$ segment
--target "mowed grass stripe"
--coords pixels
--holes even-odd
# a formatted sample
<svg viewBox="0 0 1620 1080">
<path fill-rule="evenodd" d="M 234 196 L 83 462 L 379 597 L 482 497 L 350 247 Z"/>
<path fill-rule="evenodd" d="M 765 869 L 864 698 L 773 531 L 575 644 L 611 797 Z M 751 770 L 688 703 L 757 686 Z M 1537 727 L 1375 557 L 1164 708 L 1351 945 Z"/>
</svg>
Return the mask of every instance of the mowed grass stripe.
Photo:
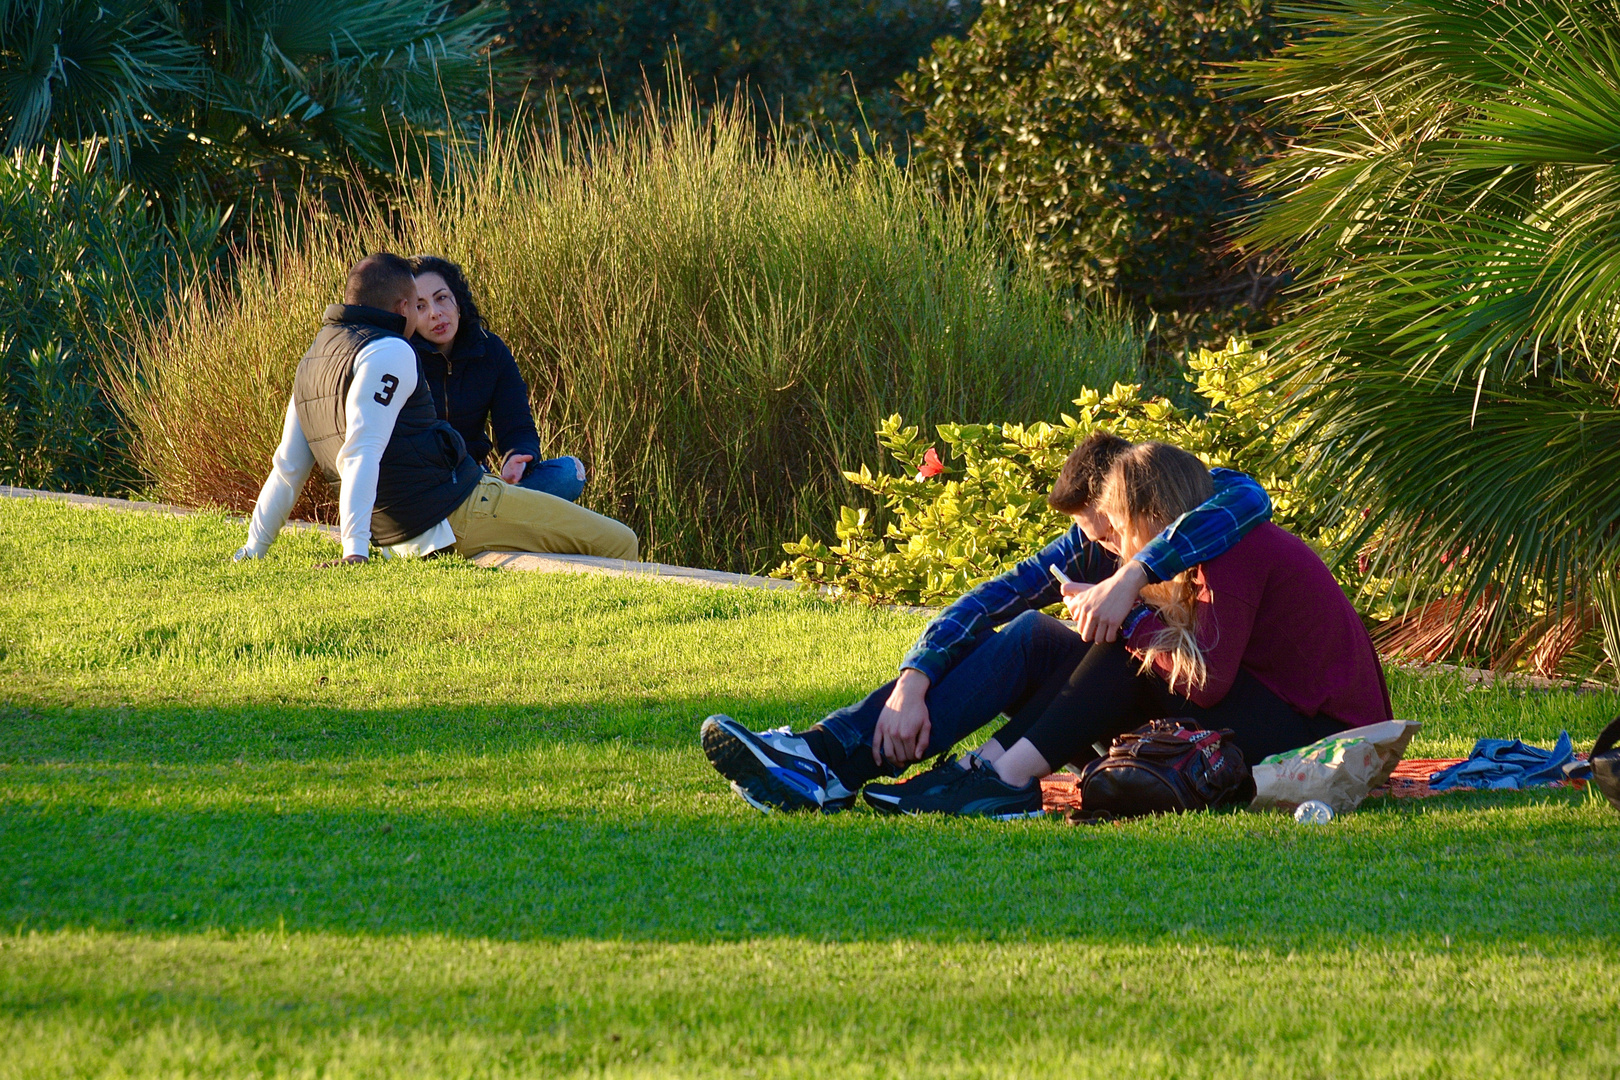
<svg viewBox="0 0 1620 1080">
<path fill-rule="evenodd" d="M 926 622 L 919 616 L 790 594 L 608 578 L 485 571 L 457 559 L 377 563 L 357 570 L 313 571 L 337 547 L 313 533 L 285 534 L 263 562 L 231 565 L 245 526 L 211 514 L 166 517 L 24 500 L 0 500 L 0 760 L 229 760 L 242 756 L 321 757 L 527 747 L 537 739 L 592 740 L 617 737 L 669 748 L 693 748 L 697 723 L 710 711 L 728 711 L 756 726 L 808 723 L 893 676 L 896 661 Z M 1563 728 L 1587 743 L 1620 708 L 1620 696 L 1469 688 L 1455 678 L 1390 673 L 1397 715 L 1426 722 L 1410 756 L 1463 756 L 1479 735 L 1516 736 L 1548 745 Z"/>
<path fill-rule="evenodd" d="M 1620 817 L 1579 793 L 1502 796 L 1494 810 L 1457 798 L 1447 808 L 1380 807 L 1322 830 L 1303 831 L 1287 818 L 1233 814 L 1078 830 L 1050 821 L 1011 826 L 977 821 L 890 821 L 863 813 L 825 820 L 761 818 L 706 782 L 662 805 L 638 799 L 635 766 L 614 754 L 571 788 L 516 792 L 509 808 L 446 805 L 442 797 L 394 798 L 391 787 L 372 787 L 375 798 L 311 798 L 309 788 L 271 785 L 235 807 L 200 807 L 177 783 L 158 776 L 118 792 L 7 782 L 0 805 L 12 872 L 0 886 L 0 926 L 169 930 L 290 928 L 372 933 L 436 933 L 495 938 L 702 940 L 771 935 L 836 940 L 1193 940 L 1292 947 L 1349 939 L 1471 942 L 1597 940 L 1613 935 L 1618 897 L 1608 867 L 1620 840 Z"/>
<path fill-rule="evenodd" d="M 547 944 L 286 933 L 160 937 L 79 932 L 0 938 L 0 1035 L 8 1042 L 0 1077 L 66 1074 L 82 1069 L 121 1075 L 524 1076 L 1065 1076 L 1291 1077 L 1528 1076 L 1607 1076 L 1620 1062 L 1612 1032 L 1617 970 L 1613 957 L 1517 948 L 1414 950 L 1360 946 L 1289 952 L 1182 945 L 824 943 L 784 940 L 662 945 L 597 942 Z"/>
</svg>

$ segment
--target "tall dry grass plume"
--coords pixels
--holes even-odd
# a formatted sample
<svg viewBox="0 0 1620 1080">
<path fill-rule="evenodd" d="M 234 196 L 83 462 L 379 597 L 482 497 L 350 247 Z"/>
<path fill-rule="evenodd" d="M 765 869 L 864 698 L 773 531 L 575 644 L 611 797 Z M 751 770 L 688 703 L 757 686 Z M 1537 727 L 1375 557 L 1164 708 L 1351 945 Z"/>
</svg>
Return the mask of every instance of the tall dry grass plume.
<svg viewBox="0 0 1620 1080">
<path fill-rule="evenodd" d="M 116 385 L 140 463 L 166 499 L 247 511 L 268 468 L 295 370 L 327 303 L 339 300 L 346 266 L 370 250 L 437 253 L 463 264 L 489 326 L 510 344 L 530 384 L 544 450 L 583 457 L 592 477 L 583 502 L 633 525 L 647 558 L 752 571 L 776 561 L 782 540 L 823 530 L 849 495 L 839 470 L 879 455 L 873 429 L 893 411 L 928 422 L 1052 418 L 1082 387 L 1135 376 L 1142 342 L 1122 317 L 1060 302 L 1018 264 L 985 199 L 946 200 L 886 160 L 849 161 L 762 144 L 745 106 L 703 112 L 681 99 L 597 131 L 513 125 L 455 163 L 448 179 L 423 182 L 387 206 L 366 201 L 342 218 L 306 210 L 267 230 L 229 283 L 200 288 L 151 328 Z M 314 481 L 296 512 L 330 521 L 335 509 L 332 492 Z"/>
</svg>

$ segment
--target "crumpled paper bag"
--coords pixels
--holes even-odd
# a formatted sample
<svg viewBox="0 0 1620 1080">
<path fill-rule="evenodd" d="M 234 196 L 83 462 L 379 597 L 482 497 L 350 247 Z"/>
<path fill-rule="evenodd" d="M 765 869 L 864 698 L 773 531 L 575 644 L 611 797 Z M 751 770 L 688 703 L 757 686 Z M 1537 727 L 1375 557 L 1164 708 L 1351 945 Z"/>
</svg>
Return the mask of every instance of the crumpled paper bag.
<svg viewBox="0 0 1620 1080">
<path fill-rule="evenodd" d="M 1301 803 L 1314 799 L 1327 803 L 1338 814 L 1355 810 L 1373 788 L 1387 781 L 1400 760 L 1413 734 L 1423 726 L 1418 722 L 1393 720 L 1343 731 L 1299 749 L 1269 756 L 1252 768 L 1257 793 L 1249 808 L 1257 810 L 1277 809 L 1291 811 Z"/>
</svg>

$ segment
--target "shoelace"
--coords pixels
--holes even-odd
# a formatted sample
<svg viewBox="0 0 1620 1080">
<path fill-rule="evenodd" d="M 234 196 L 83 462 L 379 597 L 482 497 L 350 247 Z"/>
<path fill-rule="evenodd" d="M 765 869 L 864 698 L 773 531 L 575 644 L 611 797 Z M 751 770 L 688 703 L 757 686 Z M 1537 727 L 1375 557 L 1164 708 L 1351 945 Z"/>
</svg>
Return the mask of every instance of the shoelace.
<svg viewBox="0 0 1620 1080">
<path fill-rule="evenodd" d="M 993 766 L 977 754 L 971 752 L 966 756 L 969 760 L 969 767 L 956 770 L 959 775 L 953 776 L 946 782 L 946 786 L 953 787 L 977 780 L 978 776 L 987 773 L 992 776 L 996 776 Z"/>
</svg>

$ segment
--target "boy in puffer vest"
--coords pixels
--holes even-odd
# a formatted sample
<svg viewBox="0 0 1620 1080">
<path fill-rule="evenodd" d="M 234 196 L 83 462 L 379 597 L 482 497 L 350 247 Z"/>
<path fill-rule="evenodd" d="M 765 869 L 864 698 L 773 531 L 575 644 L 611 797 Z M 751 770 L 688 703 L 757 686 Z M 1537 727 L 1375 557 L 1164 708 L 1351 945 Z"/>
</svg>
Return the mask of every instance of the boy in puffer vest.
<svg viewBox="0 0 1620 1080">
<path fill-rule="evenodd" d="M 262 557 L 282 528 L 308 476 L 317 465 L 338 490 L 342 559 L 324 565 L 367 562 L 373 542 L 387 555 L 427 555 L 450 548 L 468 557 L 484 551 L 531 551 L 637 559 L 637 537 L 627 526 L 560 498 L 508 484 L 488 474 L 468 456 L 460 435 L 438 416 L 416 353 L 408 343 L 417 319 L 417 289 L 409 264 L 398 256 L 380 252 L 363 259 L 349 271 L 344 304 L 327 307 L 319 333 L 297 369 L 280 442 L 254 508 L 247 543 L 233 556 L 237 560 Z"/>
</svg>

